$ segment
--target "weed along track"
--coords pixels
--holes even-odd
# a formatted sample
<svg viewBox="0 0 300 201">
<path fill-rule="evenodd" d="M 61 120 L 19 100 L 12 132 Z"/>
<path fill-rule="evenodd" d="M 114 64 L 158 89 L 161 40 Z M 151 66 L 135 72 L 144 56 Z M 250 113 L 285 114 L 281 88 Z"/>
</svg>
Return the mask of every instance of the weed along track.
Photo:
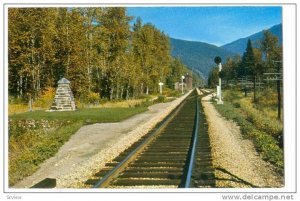
<svg viewBox="0 0 300 201">
<path fill-rule="evenodd" d="M 209 140 L 207 133 L 207 127 L 205 117 L 197 94 L 195 90 L 169 115 L 145 136 L 122 153 L 111 162 L 106 164 L 105 168 L 101 170 L 90 179 L 86 181 L 86 185 L 95 188 L 152 188 L 203 187 L 212 187 L 215 185 L 214 176 L 214 171 L 211 164 Z"/>
</svg>

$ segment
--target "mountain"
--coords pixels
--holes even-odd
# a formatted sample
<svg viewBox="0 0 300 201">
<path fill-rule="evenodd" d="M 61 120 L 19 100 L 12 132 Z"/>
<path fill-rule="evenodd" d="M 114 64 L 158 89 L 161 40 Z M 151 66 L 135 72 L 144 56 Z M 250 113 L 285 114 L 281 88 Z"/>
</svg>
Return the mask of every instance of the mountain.
<svg viewBox="0 0 300 201">
<path fill-rule="evenodd" d="M 187 67 L 196 72 L 202 77 L 206 79 L 211 69 L 217 65 L 214 63 L 214 59 L 217 55 L 221 57 L 223 61 L 226 61 L 226 58 L 235 55 L 228 51 L 223 48 L 217 46 L 202 42 L 188 41 L 178 39 L 170 38 L 171 47 L 172 49 L 171 53 L 173 57 L 179 58 Z"/>
<path fill-rule="evenodd" d="M 237 53 L 241 55 L 244 53 L 246 48 L 248 39 L 251 39 L 251 41 L 254 47 L 259 47 L 259 39 L 260 41 L 263 37 L 263 31 L 256 33 L 247 37 L 239 39 L 230 43 L 226 44 L 222 46 L 220 46 L 228 51 L 229 51 Z M 276 36 L 277 36 L 279 40 L 278 39 L 280 46 L 282 43 L 282 24 L 279 24 L 274 26 L 269 29 L 268 30 Z"/>
<path fill-rule="evenodd" d="M 263 37 L 263 31 L 260 32 L 256 33 L 247 37 L 239 39 L 230 43 L 224 45 L 220 47 L 203 42 L 189 41 L 171 38 L 170 40 L 172 51 L 171 53 L 173 57 L 177 57 L 181 59 L 181 60 L 187 67 L 196 72 L 202 77 L 206 79 L 208 76 L 212 68 L 216 66 L 214 62 L 215 56 L 220 56 L 224 63 L 228 57 L 232 57 L 238 54 L 242 55 L 245 51 L 247 44 L 248 39 L 251 39 L 252 43 L 254 47 L 259 47 L 259 42 Z M 280 46 L 282 43 L 282 24 L 279 24 L 272 27 L 268 30 L 278 37 Z"/>
</svg>

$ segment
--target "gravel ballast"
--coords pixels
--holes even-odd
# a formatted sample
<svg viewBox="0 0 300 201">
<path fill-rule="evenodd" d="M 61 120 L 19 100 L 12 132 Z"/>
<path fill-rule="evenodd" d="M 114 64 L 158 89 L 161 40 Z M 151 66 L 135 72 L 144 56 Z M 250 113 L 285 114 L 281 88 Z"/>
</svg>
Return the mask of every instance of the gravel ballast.
<svg viewBox="0 0 300 201">
<path fill-rule="evenodd" d="M 216 176 L 216 187 L 223 187 L 245 188 L 254 187 L 283 187 L 283 178 L 275 172 L 271 164 L 263 160 L 257 152 L 251 140 L 244 139 L 241 134 L 240 130 L 236 123 L 231 121 L 227 120 L 219 114 L 211 102 L 212 95 L 208 95 L 202 99 L 205 114 L 207 118 L 210 140 L 212 148 L 212 155 Z"/>
</svg>

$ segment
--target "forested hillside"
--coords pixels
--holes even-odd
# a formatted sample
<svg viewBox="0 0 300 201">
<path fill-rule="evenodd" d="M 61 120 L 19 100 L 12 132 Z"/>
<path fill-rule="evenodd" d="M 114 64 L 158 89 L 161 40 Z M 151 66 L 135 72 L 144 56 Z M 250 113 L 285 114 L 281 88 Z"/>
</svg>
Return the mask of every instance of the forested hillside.
<svg viewBox="0 0 300 201">
<path fill-rule="evenodd" d="M 247 37 L 239 39 L 230 43 L 226 44 L 222 46 L 221 47 L 229 51 L 237 53 L 241 55 L 243 55 L 244 52 L 247 46 L 247 42 L 249 38 L 252 41 L 253 45 L 253 47 L 258 48 L 259 48 L 260 44 L 260 40 L 264 39 L 263 38 L 263 31 L 260 32 L 256 33 Z M 279 45 L 283 44 L 282 43 L 282 24 L 279 24 L 274 26 L 267 30 L 269 31 L 277 37 Z"/>
<path fill-rule="evenodd" d="M 181 61 L 195 72 L 199 73 L 202 77 L 206 79 L 207 78 L 209 73 L 214 66 L 215 66 L 214 59 L 216 56 L 220 56 L 224 61 L 229 57 L 233 57 L 234 55 L 235 54 L 224 49 L 207 43 L 191 41 L 188 41 L 176 39 L 171 38 L 172 55 L 181 59 Z"/>
<path fill-rule="evenodd" d="M 179 80 L 186 68 L 180 61 L 171 58 L 169 38 L 152 24 L 143 24 L 139 17 L 131 28 L 130 23 L 134 16 L 127 16 L 125 8 L 108 8 L 9 8 L 8 40 L 9 66 L 9 94 L 20 99 L 27 100 L 31 98 L 36 99 L 50 88 L 56 87 L 56 83 L 60 78 L 65 77 L 71 81 L 71 87 L 77 99 L 83 100 L 91 96 L 110 99 L 125 99 L 157 91 L 159 82 L 168 82 L 168 86 L 173 86 L 173 82 Z"/>
<path fill-rule="evenodd" d="M 227 44 L 220 47 L 215 46 L 207 43 L 192 41 L 188 41 L 176 39 L 171 38 L 172 55 L 181 59 L 181 61 L 195 72 L 199 74 L 203 78 L 207 79 L 209 73 L 213 67 L 215 67 L 213 60 L 215 56 L 220 56 L 224 62 L 230 57 L 234 57 L 238 55 L 242 56 L 246 48 L 248 39 L 252 40 L 253 46 L 258 49 L 260 45 L 259 42 L 263 37 L 263 31 L 262 31 L 247 37 L 242 38 Z M 282 43 L 282 24 L 278 24 L 268 29 L 271 33 L 278 37 L 278 44 L 281 45 Z"/>
</svg>

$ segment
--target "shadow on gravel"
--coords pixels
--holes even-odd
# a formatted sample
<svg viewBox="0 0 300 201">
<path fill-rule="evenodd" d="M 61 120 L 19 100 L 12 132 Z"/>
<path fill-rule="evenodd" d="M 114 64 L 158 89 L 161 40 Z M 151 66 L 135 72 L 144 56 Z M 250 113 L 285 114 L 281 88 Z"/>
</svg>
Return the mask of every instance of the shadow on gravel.
<svg viewBox="0 0 300 201">
<path fill-rule="evenodd" d="M 218 167 L 214 169 L 217 171 L 220 171 L 227 175 L 231 177 L 231 179 L 223 178 L 217 178 L 216 176 L 215 180 L 218 181 L 216 180 L 223 181 L 228 181 L 237 183 L 242 184 L 244 184 L 253 188 L 259 188 L 261 187 L 252 184 L 246 181 L 231 173 L 225 169 L 223 168 Z"/>
</svg>

